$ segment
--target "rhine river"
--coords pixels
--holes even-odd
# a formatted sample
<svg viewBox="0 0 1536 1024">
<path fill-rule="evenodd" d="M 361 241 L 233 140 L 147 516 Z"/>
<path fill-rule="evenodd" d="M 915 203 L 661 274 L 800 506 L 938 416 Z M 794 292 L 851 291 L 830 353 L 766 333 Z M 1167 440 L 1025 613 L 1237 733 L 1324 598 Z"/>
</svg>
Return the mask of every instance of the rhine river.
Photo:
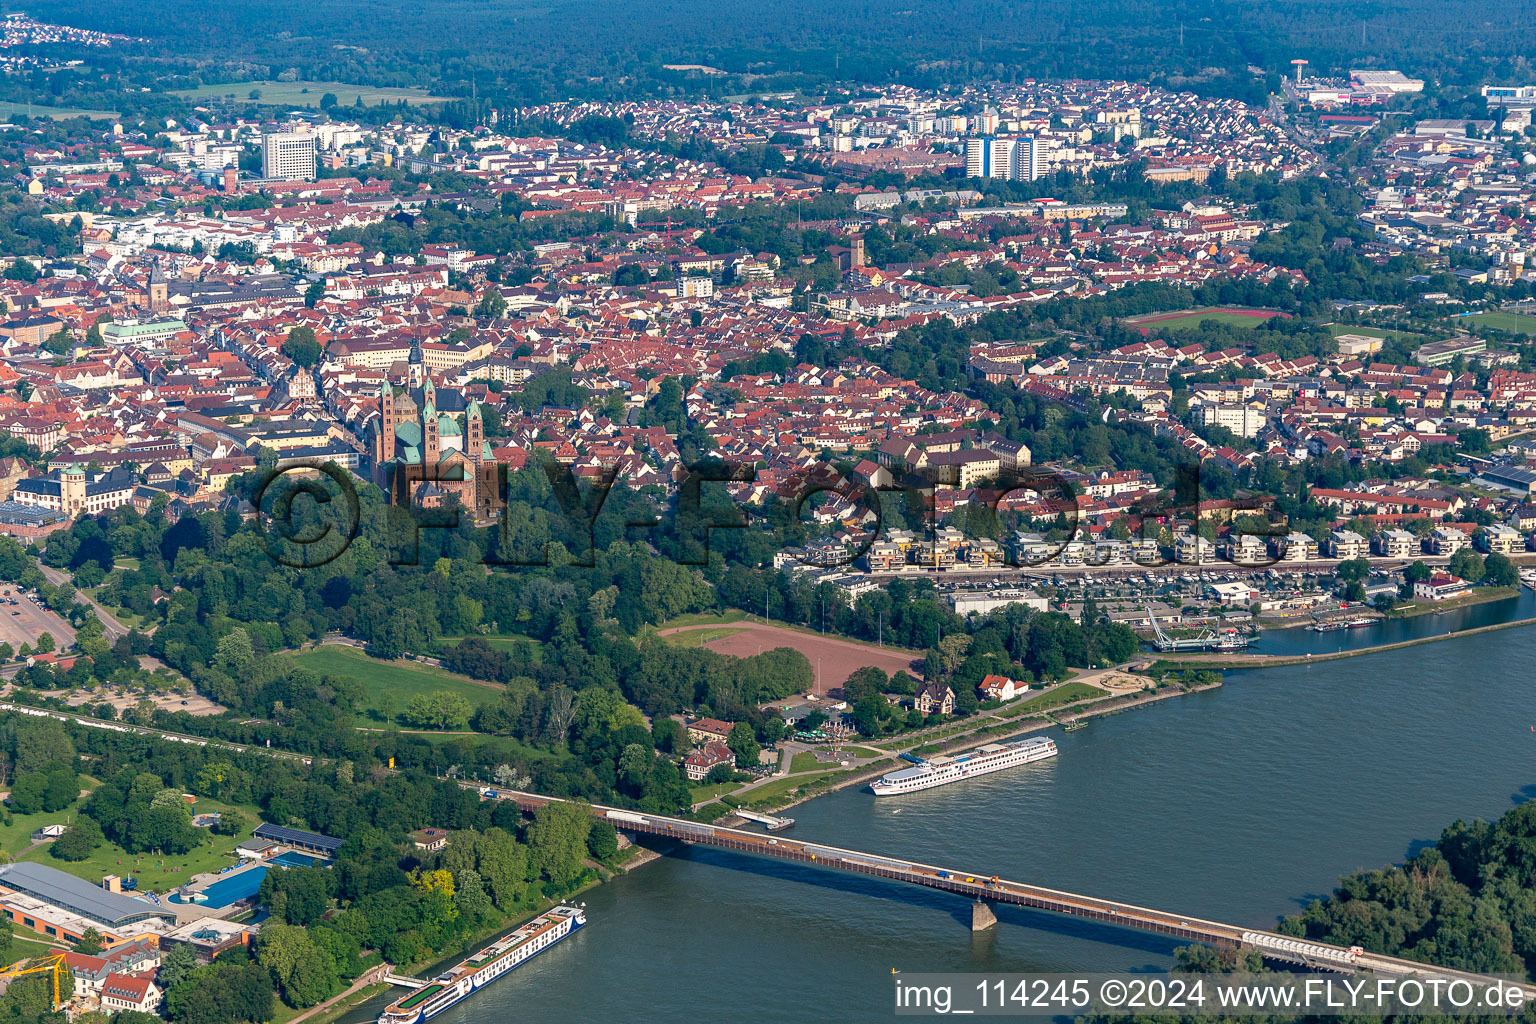
<svg viewBox="0 0 1536 1024">
<path fill-rule="evenodd" d="M 865 790 L 844 790 L 793 809 L 796 838 L 904 856 L 1237 924 L 1266 927 L 1331 889 L 1340 874 L 1402 860 L 1458 817 L 1495 817 L 1536 792 L 1535 628 L 1528 626 L 1330 663 L 1228 673 L 1226 686 L 1098 720 L 1071 734 L 1054 733 L 1062 753 L 1052 761 L 879 803 Z M 1000 906 L 995 928 L 973 936 L 967 902 L 960 897 L 695 847 L 652 863 L 586 894 L 589 927 L 436 1019 L 447 1024 L 502 1024 L 507 1020 L 673 1021 L 702 1014 L 723 1021 L 889 1020 L 893 967 L 905 971 L 1093 971 L 1165 969 L 1175 943 L 1153 936 Z M 1383 641 L 1530 614 L 1525 591 L 1517 602 L 1345 633 Z M 1318 650 L 1338 650 L 1338 633 L 1310 635 Z M 1308 642 L 1295 632 L 1269 653 Z"/>
</svg>

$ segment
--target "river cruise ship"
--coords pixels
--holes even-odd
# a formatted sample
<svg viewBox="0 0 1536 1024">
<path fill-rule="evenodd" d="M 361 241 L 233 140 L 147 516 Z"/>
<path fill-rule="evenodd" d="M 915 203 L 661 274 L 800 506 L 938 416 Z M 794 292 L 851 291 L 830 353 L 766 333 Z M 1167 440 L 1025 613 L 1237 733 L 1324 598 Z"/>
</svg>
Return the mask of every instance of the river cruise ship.
<svg viewBox="0 0 1536 1024">
<path fill-rule="evenodd" d="M 912 767 L 892 772 L 870 783 L 875 796 L 891 796 L 919 791 L 1053 757 L 1058 753 L 1054 740 L 1036 737 L 1011 742 L 988 744 L 955 756 L 941 756 L 919 761 Z"/>
<path fill-rule="evenodd" d="M 575 906 L 559 905 L 534 919 L 388 1006 L 378 1019 L 379 1024 L 417 1024 L 438 1014 L 466 997 L 472 992 L 520 966 L 524 962 L 566 937 L 585 923 L 584 911 Z"/>
</svg>

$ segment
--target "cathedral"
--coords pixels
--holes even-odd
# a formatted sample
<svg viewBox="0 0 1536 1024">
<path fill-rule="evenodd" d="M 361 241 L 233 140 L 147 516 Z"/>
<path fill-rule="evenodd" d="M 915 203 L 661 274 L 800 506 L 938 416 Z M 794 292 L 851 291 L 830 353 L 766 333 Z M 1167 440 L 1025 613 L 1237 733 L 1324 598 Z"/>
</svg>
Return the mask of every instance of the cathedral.
<svg viewBox="0 0 1536 1024">
<path fill-rule="evenodd" d="M 464 408 L 464 425 L 449 411 L 439 411 L 436 392 L 428 376 L 414 398 L 411 388 L 394 386 L 386 380 L 380 392 L 380 413 L 374 437 L 375 482 L 388 491 L 392 503 L 404 506 L 438 507 L 450 493 L 480 523 L 499 516 L 503 503 L 500 492 L 498 466 L 486 441 L 480 403 L 470 400 Z"/>
</svg>

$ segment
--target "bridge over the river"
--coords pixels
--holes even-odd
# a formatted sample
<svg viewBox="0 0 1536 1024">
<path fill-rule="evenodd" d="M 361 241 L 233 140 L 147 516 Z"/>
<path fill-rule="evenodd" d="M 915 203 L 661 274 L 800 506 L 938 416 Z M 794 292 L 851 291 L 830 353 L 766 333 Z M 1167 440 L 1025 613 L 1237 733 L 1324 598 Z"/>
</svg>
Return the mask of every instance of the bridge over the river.
<svg viewBox="0 0 1536 1024">
<path fill-rule="evenodd" d="M 1001 878 L 981 872 L 958 869 L 665 816 L 591 804 L 592 814 L 627 832 L 664 837 L 824 868 L 846 871 L 954 893 L 973 901 L 972 928 L 979 931 L 995 924 L 994 904 L 1011 904 L 1164 935 L 1221 948 L 1241 948 L 1255 950 L 1265 957 L 1321 970 L 1344 972 L 1364 971 L 1387 976 L 1456 979 L 1479 985 L 1493 984 L 1494 978 L 1367 951 L 1297 938 L 1270 931 L 1247 928 Z M 499 791 L 496 798 L 513 800 L 530 813 L 558 799 L 531 793 Z M 1527 1000 L 1536 999 L 1536 986 L 1525 985 Z"/>
</svg>

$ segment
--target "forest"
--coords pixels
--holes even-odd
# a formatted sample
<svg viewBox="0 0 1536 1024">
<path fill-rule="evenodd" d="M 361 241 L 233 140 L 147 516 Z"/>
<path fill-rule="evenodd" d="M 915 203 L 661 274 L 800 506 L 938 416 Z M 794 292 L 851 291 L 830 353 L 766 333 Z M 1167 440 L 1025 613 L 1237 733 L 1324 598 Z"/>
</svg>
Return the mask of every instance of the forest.
<svg viewBox="0 0 1536 1024">
<path fill-rule="evenodd" d="M 858 3 L 820 4 L 791 0 L 767 7 L 686 2 L 647 9 L 643 18 L 616 0 L 589 0 L 543 5 L 507 0 L 493 5 L 456 0 L 424 6 L 385 0 L 360 19 L 351 7 L 276 0 L 213 6 L 170 0 L 151 21 L 139 7 L 86 0 L 49 0 L 28 11 L 39 18 L 148 38 L 142 51 L 157 58 L 148 80 L 163 87 L 280 76 L 380 85 L 421 86 L 467 98 L 473 90 L 487 107 L 572 97 L 692 96 L 708 89 L 726 95 L 824 87 L 830 82 L 935 85 L 980 79 L 1129 77 L 1260 101 L 1288 60 L 1301 53 L 1322 70 L 1367 66 L 1401 67 L 1435 78 L 1474 81 L 1488 75 L 1509 77 L 1536 40 L 1514 0 L 1403 0 L 1366 8 L 1336 0 L 1308 5 L 1303 16 L 1289 6 L 1248 1 L 1178 0 L 1172 4 L 1133 0 L 1087 6 L 1063 0 L 1034 0 L 1023 8 L 987 0 L 914 4 L 895 12 Z M 133 76 L 130 53 L 89 54 L 113 76 Z M 723 69 L 724 77 L 665 70 L 666 63 L 700 63 Z M 101 87 L 84 74 L 76 85 L 82 92 Z M 1265 70 L 1267 79 L 1248 72 L 1250 64 Z"/>
<path fill-rule="evenodd" d="M 587 858 L 611 863 L 618 849 L 614 831 L 577 804 L 551 805 L 526 822 L 515 804 L 480 800 L 477 791 L 415 772 L 388 773 L 343 761 L 313 766 L 257 753 L 194 746 L 6 713 L 0 717 L 0 771 L 17 782 L 34 774 L 63 773 L 73 782 L 79 772 L 100 779 L 59 844 L 74 836 L 85 852 L 109 839 L 130 853 L 153 850 L 156 856 L 178 856 L 206 841 L 206 830 L 193 827 L 184 792 L 248 809 L 265 819 L 347 838 L 332 867 L 269 872 L 258 898 L 271 914 L 256 943 L 221 954 L 211 966 L 198 966 L 189 945 L 169 953 L 159 979 L 167 991 L 166 1016 L 174 1024 L 226 1024 L 269 1020 L 281 1007 L 306 1008 L 336 993 L 381 958 L 402 966 L 450 952 L 582 885 L 593 877 Z M 28 985 L 13 985 L 0 999 L 0 1020 L 31 1023 L 54 1018 Z M 429 825 L 450 830 L 451 846 L 434 854 L 414 850 L 407 832 Z M 227 811 L 220 827 L 235 832 L 251 823 L 243 814 Z M 11 938 L 6 921 L 0 943 Z"/>
</svg>

